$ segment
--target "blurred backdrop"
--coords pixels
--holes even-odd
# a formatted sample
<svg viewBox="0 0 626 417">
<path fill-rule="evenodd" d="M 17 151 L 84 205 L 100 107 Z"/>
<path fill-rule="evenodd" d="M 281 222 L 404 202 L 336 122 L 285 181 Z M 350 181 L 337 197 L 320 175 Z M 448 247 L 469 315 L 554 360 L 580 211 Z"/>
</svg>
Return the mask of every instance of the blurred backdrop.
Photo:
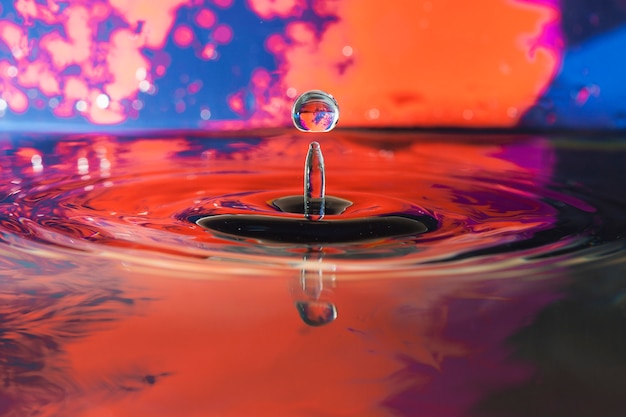
<svg viewBox="0 0 626 417">
<path fill-rule="evenodd" d="M 336 96 L 342 111 L 340 126 L 367 126 L 595 128 L 617 129 L 626 127 L 626 86 L 621 73 L 626 51 L 626 0 L 398 0 L 206 0 L 11 0 L 0 2 L 0 127 L 4 130 L 26 130 L 231 129 L 288 126 L 290 107 L 296 95 L 310 89 L 323 89 Z"/>
</svg>

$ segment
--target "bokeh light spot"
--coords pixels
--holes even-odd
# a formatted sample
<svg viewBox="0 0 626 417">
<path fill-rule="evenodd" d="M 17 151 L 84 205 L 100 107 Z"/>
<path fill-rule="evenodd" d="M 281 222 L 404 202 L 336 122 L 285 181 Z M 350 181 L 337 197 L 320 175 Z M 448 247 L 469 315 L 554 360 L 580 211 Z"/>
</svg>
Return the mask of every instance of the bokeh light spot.
<svg viewBox="0 0 626 417">
<path fill-rule="evenodd" d="M 233 32 L 229 25 L 223 24 L 219 24 L 215 29 L 213 33 L 213 38 L 216 42 L 221 44 L 225 44 L 229 43 L 232 39 L 233 35 Z"/>
<path fill-rule="evenodd" d="M 368 117 L 373 120 L 378 119 L 380 116 L 380 112 L 377 108 L 373 108 L 368 111 Z"/>
<path fill-rule="evenodd" d="M 196 14 L 195 21 L 198 26 L 206 29 L 211 27 L 215 24 L 216 20 L 215 14 L 211 10 L 207 9 L 202 9 Z"/>
<path fill-rule="evenodd" d="M 109 97 L 105 94 L 99 94 L 96 99 L 96 104 L 99 108 L 104 109 L 108 108 L 109 106 L 110 101 Z"/>
<path fill-rule="evenodd" d="M 175 30 L 173 38 L 176 45 L 182 48 L 189 47 L 192 43 L 194 39 L 194 34 L 191 28 L 185 25 L 181 25 Z"/>
</svg>

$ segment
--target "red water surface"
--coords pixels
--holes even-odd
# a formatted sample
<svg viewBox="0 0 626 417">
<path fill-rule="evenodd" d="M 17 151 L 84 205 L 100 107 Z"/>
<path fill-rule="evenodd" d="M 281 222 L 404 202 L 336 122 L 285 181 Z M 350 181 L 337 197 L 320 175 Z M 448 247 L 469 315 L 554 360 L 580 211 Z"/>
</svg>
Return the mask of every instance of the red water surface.
<svg viewBox="0 0 626 417">
<path fill-rule="evenodd" d="M 230 137 L 204 137 L 175 134 L 165 137 L 70 136 L 35 140 L 26 136 L 3 141 L 2 169 L 0 294 L 1 298 L 0 366 L 7 388 L 0 394 L 0 411 L 9 417 L 244 416 L 477 416 L 475 406 L 499 389 L 529 380 L 534 370 L 529 365 L 510 359 L 506 339 L 527 323 L 538 309 L 558 297 L 558 278 L 549 275 L 527 279 L 523 268 L 485 274 L 478 261 L 470 269 L 418 268 L 422 252 L 437 257 L 446 249 L 433 240 L 398 242 L 398 246 L 415 246 L 406 257 L 416 265 L 396 268 L 406 258 L 399 252 L 380 263 L 368 258 L 386 243 L 373 242 L 353 250 L 355 259 L 332 258 L 345 249 L 331 246 L 318 249 L 320 262 L 301 266 L 307 247 L 273 247 L 284 259 L 280 265 L 249 262 L 246 252 L 272 249 L 253 242 L 235 242 L 215 236 L 178 215 L 195 207 L 209 209 L 214 198 L 230 193 L 296 191 L 301 187 L 304 159 L 310 136 L 274 131 Z M 385 197 L 405 200 L 432 210 L 442 222 L 441 243 L 456 239 L 453 249 L 496 244 L 505 236 L 528 236 L 555 223 L 554 209 L 536 201 L 529 191 L 508 192 L 505 179 L 539 190 L 553 169 L 552 150 L 547 142 L 531 138 L 515 141 L 505 138 L 445 141 L 438 135 L 339 131 L 317 137 L 325 154 L 328 193 L 341 197 L 350 193 L 367 193 L 359 204 L 385 206 Z M 299 316 L 294 304 L 307 296 L 301 287 L 302 272 L 322 278 L 319 300 L 337 305 L 338 319 L 322 327 L 308 327 Z M 502 178 L 491 188 L 472 182 L 478 179 Z M 239 252 L 219 249 L 234 246 Z"/>
<path fill-rule="evenodd" d="M 527 322 L 538 309 L 555 298 L 554 282 L 547 280 L 487 280 L 478 276 L 425 278 L 414 274 L 368 274 L 368 279 L 336 274 L 337 283 L 325 293 L 338 307 L 339 318 L 324 327 L 309 328 L 298 318 L 291 289 L 297 284 L 298 272 L 258 270 L 258 275 L 239 275 L 233 270 L 221 274 L 208 267 L 204 279 L 188 279 L 186 274 L 123 266 L 120 262 L 77 261 L 55 264 L 42 260 L 33 262 L 41 269 L 25 265 L 0 281 L 5 301 L 0 311 L 3 317 L 3 337 L 0 344 L 5 387 L 0 398 L 0 408 L 6 416 L 128 417 L 133 416 L 260 416 L 291 415 L 314 416 L 466 416 L 484 396 L 526 380 L 532 375 L 532 367 L 509 359 L 505 340 Z"/>
</svg>

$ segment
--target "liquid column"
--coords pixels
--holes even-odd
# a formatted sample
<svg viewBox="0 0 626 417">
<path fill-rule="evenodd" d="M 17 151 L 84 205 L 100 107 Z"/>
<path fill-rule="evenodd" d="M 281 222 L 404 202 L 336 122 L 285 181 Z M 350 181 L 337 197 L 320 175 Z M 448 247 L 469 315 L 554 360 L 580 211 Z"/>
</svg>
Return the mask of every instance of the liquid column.
<svg viewBox="0 0 626 417">
<path fill-rule="evenodd" d="M 324 217 L 325 211 L 325 169 L 323 157 L 320 146 L 318 142 L 312 142 L 309 146 L 305 162 L 304 177 L 304 215 L 307 220 L 318 221 Z"/>
</svg>

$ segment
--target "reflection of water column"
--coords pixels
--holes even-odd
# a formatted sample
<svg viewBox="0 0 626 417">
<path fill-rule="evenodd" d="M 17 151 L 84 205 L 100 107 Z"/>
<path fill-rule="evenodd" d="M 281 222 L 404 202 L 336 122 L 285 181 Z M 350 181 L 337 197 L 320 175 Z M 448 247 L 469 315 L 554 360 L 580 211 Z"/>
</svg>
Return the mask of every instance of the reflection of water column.
<svg viewBox="0 0 626 417">
<path fill-rule="evenodd" d="M 321 247 L 312 248 L 303 258 L 305 264 L 301 271 L 299 284 L 296 296 L 295 305 L 302 320 L 309 326 L 321 326 L 329 323 L 335 320 L 337 316 L 337 310 L 334 304 L 325 300 L 323 296 L 324 292 L 325 278 L 321 266 L 323 254 Z M 321 265 L 317 268 L 311 268 L 308 264 L 311 262 L 316 262 Z"/>
</svg>

